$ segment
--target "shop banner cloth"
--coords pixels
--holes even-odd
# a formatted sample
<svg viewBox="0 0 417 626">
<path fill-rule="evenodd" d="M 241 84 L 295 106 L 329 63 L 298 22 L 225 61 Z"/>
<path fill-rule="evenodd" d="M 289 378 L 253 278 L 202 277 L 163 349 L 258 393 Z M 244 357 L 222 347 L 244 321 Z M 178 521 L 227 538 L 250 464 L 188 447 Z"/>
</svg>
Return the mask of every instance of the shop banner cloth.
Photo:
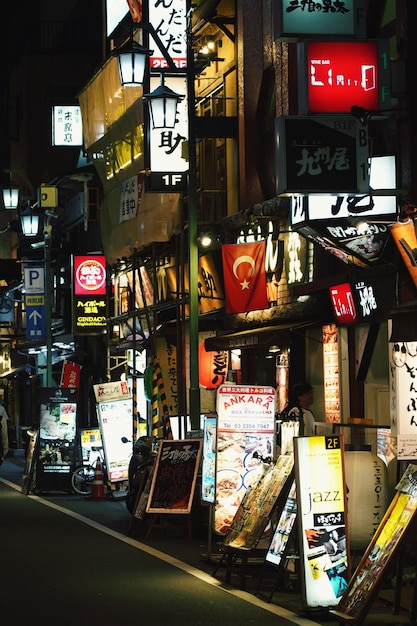
<svg viewBox="0 0 417 626">
<path fill-rule="evenodd" d="M 226 309 L 227 314 L 241 313 L 249 311 L 268 308 L 269 304 L 267 296 L 265 261 L 265 240 L 253 243 L 222 245 L 222 254 Z"/>
<path fill-rule="evenodd" d="M 82 366 L 73 363 L 65 360 L 63 366 L 61 375 L 60 388 L 75 388 L 79 389 L 80 385 L 80 379 Z"/>
</svg>

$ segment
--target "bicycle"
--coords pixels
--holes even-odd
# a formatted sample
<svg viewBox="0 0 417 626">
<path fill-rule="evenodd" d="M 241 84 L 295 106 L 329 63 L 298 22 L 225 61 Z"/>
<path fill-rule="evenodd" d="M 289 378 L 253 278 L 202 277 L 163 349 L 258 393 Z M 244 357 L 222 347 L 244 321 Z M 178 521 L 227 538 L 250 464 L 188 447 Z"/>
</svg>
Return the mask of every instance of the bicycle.
<svg viewBox="0 0 417 626">
<path fill-rule="evenodd" d="M 100 460 L 103 472 L 104 479 L 104 483 L 107 484 L 107 474 L 105 461 L 102 446 L 98 447 L 93 447 L 90 449 L 94 452 L 98 452 L 98 456 L 95 462 L 82 465 L 78 467 L 72 472 L 71 481 L 71 485 L 76 494 L 87 496 L 90 496 L 95 475 L 98 460 Z"/>
</svg>

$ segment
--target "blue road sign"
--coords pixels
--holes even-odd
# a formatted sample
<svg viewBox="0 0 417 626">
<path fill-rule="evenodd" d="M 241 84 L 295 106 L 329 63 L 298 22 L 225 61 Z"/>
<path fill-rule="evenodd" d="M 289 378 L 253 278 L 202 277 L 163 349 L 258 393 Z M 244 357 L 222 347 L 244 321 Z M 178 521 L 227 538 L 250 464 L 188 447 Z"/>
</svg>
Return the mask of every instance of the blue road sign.
<svg viewBox="0 0 417 626">
<path fill-rule="evenodd" d="M 35 297 L 26 296 L 26 338 L 33 341 L 46 339 L 46 315 L 43 295 L 37 297 L 38 303 L 30 303 L 30 300 Z"/>
</svg>

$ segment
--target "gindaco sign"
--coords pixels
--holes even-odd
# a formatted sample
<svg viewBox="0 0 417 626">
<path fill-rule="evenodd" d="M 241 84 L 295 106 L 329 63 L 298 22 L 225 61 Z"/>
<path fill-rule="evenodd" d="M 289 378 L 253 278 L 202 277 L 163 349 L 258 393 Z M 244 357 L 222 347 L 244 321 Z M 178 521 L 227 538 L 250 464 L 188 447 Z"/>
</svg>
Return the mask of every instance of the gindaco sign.
<svg viewBox="0 0 417 626">
<path fill-rule="evenodd" d="M 359 122 L 351 116 L 333 116 L 306 117 L 300 116 L 283 116 L 276 119 L 276 177 L 277 195 L 285 194 L 322 193 L 338 193 L 342 190 L 348 193 L 369 193 L 368 165 L 368 145 L 367 128 L 359 126 Z"/>
<path fill-rule="evenodd" d="M 349 113 L 353 104 L 371 110 L 386 109 L 390 107 L 390 70 L 388 42 L 383 40 L 368 40 L 366 41 L 307 41 L 298 43 L 298 76 L 299 112 L 304 115 L 319 113 Z"/>
<path fill-rule="evenodd" d="M 274 33 L 275 39 L 290 40 L 302 36 L 348 36 L 365 37 L 365 13 L 363 0 L 324 0 L 312 2 L 305 2 L 301 0 L 273 0 L 272 5 L 273 9 Z"/>
</svg>

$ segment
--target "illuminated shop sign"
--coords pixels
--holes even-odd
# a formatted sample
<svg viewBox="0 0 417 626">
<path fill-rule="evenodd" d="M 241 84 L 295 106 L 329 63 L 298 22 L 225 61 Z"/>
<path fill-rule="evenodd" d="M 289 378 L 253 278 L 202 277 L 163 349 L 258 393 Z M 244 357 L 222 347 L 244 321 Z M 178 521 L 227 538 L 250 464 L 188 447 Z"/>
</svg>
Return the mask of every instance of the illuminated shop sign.
<svg viewBox="0 0 417 626">
<path fill-rule="evenodd" d="M 179 192 L 185 190 L 187 185 L 186 173 L 188 169 L 188 161 L 183 158 L 183 147 L 188 139 L 188 122 L 186 78 L 182 76 L 165 77 L 164 84 L 178 94 L 183 96 L 183 100 L 178 103 L 176 121 L 173 129 L 163 128 L 151 128 L 151 124 L 146 124 L 145 131 L 148 135 L 150 175 L 146 177 L 146 186 L 149 191 L 170 192 Z M 151 92 L 159 86 L 159 78 L 152 77 L 150 83 Z"/>
<path fill-rule="evenodd" d="M 291 227 L 348 263 L 365 266 L 378 260 L 388 238 L 390 224 L 397 220 L 397 201 L 395 195 L 379 195 L 384 190 L 394 190 L 396 186 L 395 157 L 391 156 L 371 157 L 369 161 L 369 186 L 371 193 L 365 195 L 347 194 L 334 195 L 330 194 L 321 194 L 299 195 L 291 198 Z M 379 192 L 373 196 L 372 191 Z"/>
<path fill-rule="evenodd" d="M 303 0 L 273 0 L 273 8 L 274 30 L 275 39 L 285 40 L 294 39 L 300 36 L 323 36 L 321 35 L 360 37 L 365 36 L 365 15 L 364 4 L 362 0 L 317 0 L 313 2 L 307 2 Z"/>
<path fill-rule="evenodd" d="M 336 285 L 330 288 L 330 295 L 333 308 L 337 323 L 342 324 L 351 323 L 356 321 L 357 317 L 355 305 L 353 299 L 352 289 L 350 283 L 345 283 Z"/>
<path fill-rule="evenodd" d="M 187 13 L 186 0 L 172 0 L 169 2 L 160 2 L 160 0 L 149 0 L 149 21 L 154 27 L 159 38 L 178 69 L 186 69 L 187 65 L 186 37 L 185 34 L 187 30 Z M 150 58 L 150 67 L 153 69 L 166 69 L 168 65 L 156 42 L 153 41 L 151 36 L 150 48 L 154 51 Z"/>
<path fill-rule="evenodd" d="M 107 308 L 106 297 L 106 264 L 104 255 L 96 255 L 92 256 L 74 256 L 73 263 L 73 283 L 74 287 L 73 291 L 74 295 L 73 300 L 73 330 L 74 334 L 102 334 L 106 329 Z"/>
<path fill-rule="evenodd" d="M 364 218 L 378 221 L 395 222 L 397 218 L 397 200 L 395 195 L 385 196 L 379 194 L 383 189 L 394 190 L 396 186 L 395 156 L 372 157 L 369 160 L 369 185 L 371 192 L 366 195 L 349 195 L 345 194 L 335 195 L 328 194 L 324 195 L 314 194 L 307 196 L 297 196 L 291 198 L 291 223 L 293 227 L 303 224 L 314 222 L 318 220 L 332 220 L 340 218 Z M 373 195 L 371 191 L 379 191 L 378 195 Z"/>
<path fill-rule="evenodd" d="M 74 291 L 76 295 L 106 295 L 106 263 L 104 255 L 95 255 L 93 256 L 74 256 Z"/>
<path fill-rule="evenodd" d="M 80 106 L 73 106 L 69 105 L 65 106 L 59 105 L 61 106 L 53 106 L 52 115 L 52 146 L 81 146 L 83 143 L 83 134 L 81 110 Z"/>
<path fill-rule="evenodd" d="M 352 105 L 357 105 L 369 110 L 376 110 L 390 107 L 390 72 L 389 55 L 386 42 L 381 40 L 375 41 L 307 41 L 298 43 L 299 99 L 299 110 L 302 114 L 327 113 L 345 113 L 350 111 Z"/>
<path fill-rule="evenodd" d="M 348 193 L 369 193 L 368 155 L 367 127 L 359 126 L 359 122 L 350 116 L 322 116 L 318 117 L 282 116 L 276 119 L 276 167 L 277 195 L 285 193 L 338 193 L 342 190 Z"/>
<path fill-rule="evenodd" d="M 331 301 L 335 316 L 335 320 L 338 325 L 342 325 L 357 322 L 364 322 L 371 323 L 378 322 L 387 317 L 391 308 L 395 306 L 395 274 L 391 272 L 384 272 L 380 275 L 364 273 L 359 274 L 360 270 L 351 272 L 349 282 L 332 286 L 329 290 Z"/>
<path fill-rule="evenodd" d="M 348 529 L 346 512 L 347 508 L 342 450 L 344 442 L 340 436 L 324 437 L 294 437 L 295 469 L 297 492 L 297 513 L 300 553 L 302 596 L 304 606 L 317 608 L 336 606 L 348 583 L 350 576 Z"/>
</svg>

